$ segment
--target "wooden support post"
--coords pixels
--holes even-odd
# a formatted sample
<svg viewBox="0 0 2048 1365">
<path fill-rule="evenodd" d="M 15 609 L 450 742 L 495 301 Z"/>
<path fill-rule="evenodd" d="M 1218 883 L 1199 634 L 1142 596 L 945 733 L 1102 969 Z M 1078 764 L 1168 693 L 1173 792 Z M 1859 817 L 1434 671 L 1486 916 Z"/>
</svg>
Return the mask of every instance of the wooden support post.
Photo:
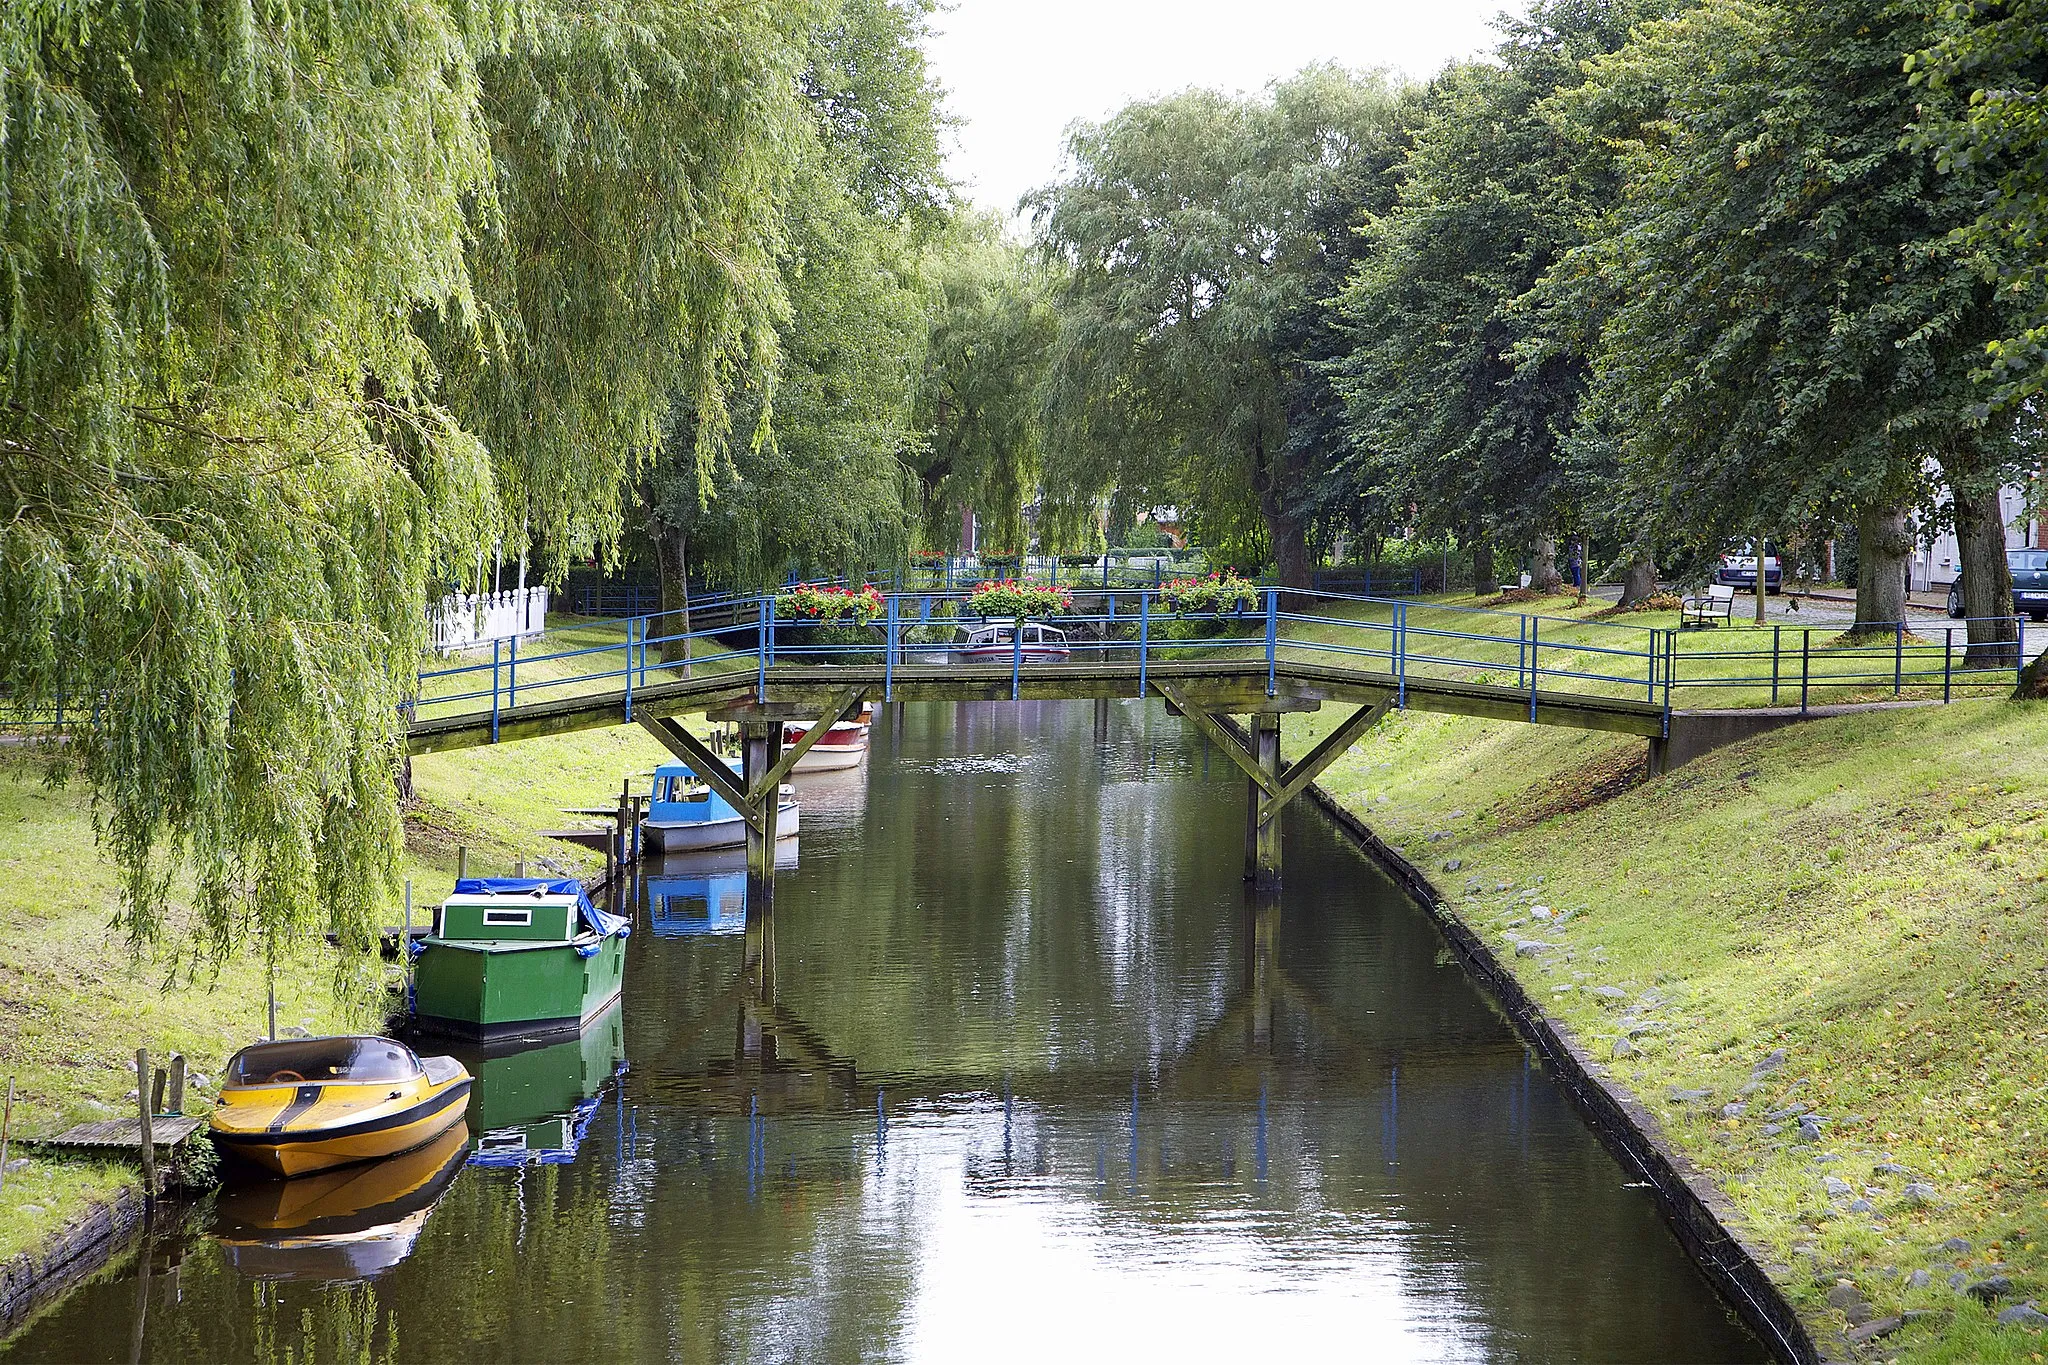
<svg viewBox="0 0 2048 1365">
<path fill-rule="evenodd" d="M 165 1107 L 168 1073 L 164 1067 L 154 1068 L 148 1097 L 151 1114 L 160 1114 L 168 1112 Z"/>
<path fill-rule="evenodd" d="M 458 845 L 458 859 L 457 880 L 467 878 L 467 847 Z"/>
<path fill-rule="evenodd" d="M 1111 712 L 1111 699 L 1104 697 L 1094 700 L 1094 739 L 1097 744 L 1106 743 L 1109 736 Z"/>
<path fill-rule="evenodd" d="M 1247 792 L 1247 819 L 1246 878 L 1261 888 L 1278 887 L 1281 877 L 1281 831 L 1279 802 L 1269 803 L 1261 798 L 1277 788 L 1280 780 L 1279 715 L 1272 713 L 1253 713 L 1248 719 L 1252 758 L 1267 780 L 1249 782 Z"/>
<path fill-rule="evenodd" d="M 772 913 L 774 888 L 774 864 L 779 808 L 779 784 L 769 784 L 762 792 L 759 805 L 750 805 L 747 834 L 747 907 L 750 915 L 758 905 L 762 913 Z M 781 759 L 782 721 L 742 721 L 744 752 L 744 783 L 749 794 L 759 789 Z"/>
<path fill-rule="evenodd" d="M 187 1061 L 182 1053 L 174 1053 L 171 1059 L 167 1106 L 162 1112 L 172 1116 L 182 1116 L 187 1077 Z"/>
<path fill-rule="evenodd" d="M 137 1101 L 138 1105 L 141 1158 L 145 1179 L 145 1204 L 153 1205 L 158 1189 L 156 1171 L 151 1104 L 151 1069 L 147 1049 L 138 1049 L 136 1056 L 138 1083 Z"/>
</svg>

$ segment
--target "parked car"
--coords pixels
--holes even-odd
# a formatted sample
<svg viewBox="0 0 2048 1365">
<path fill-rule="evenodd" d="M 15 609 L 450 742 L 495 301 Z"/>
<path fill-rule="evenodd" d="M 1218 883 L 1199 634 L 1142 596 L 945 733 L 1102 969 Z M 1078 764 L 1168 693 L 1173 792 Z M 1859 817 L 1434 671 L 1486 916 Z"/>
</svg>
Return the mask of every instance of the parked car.
<svg viewBox="0 0 2048 1365">
<path fill-rule="evenodd" d="M 2035 622 L 2048 621 L 2048 550 L 2024 549 L 2007 551 L 2007 558 L 2013 582 L 2013 608 L 2015 616 L 2024 612 Z M 1951 618 L 1962 619 L 1965 614 L 1962 579 L 1959 575 L 1948 589 L 1947 612 Z"/>
<path fill-rule="evenodd" d="M 1753 545 L 1746 545 L 1736 552 L 1722 555 L 1713 580 L 1717 584 L 1746 588 L 1754 591 L 1756 579 L 1756 557 Z M 1779 593 L 1782 588 L 1782 566 L 1778 555 L 1766 554 L 1764 558 L 1766 593 Z"/>
</svg>

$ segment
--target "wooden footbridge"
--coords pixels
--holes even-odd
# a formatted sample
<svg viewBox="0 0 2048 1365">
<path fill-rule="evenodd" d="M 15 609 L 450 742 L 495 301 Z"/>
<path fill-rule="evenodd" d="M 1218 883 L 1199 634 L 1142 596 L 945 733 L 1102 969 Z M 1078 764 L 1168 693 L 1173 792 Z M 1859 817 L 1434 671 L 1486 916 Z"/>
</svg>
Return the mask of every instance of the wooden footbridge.
<svg viewBox="0 0 2048 1365">
<path fill-rule="evenodd" d="M 1266 885 L 1280 880 L 1280 812 L 1392 708 L 1640 735 L 1651 741 L 1652 766 L 1815 712 L 1816 690 L 1907 691 L 2009 688 L 2012 671 L 1959 669 L 1953 639 L 1938 647 L 1915 641 L 1909 663 L 1905 632 L 1881 649 L 1815 649 L 1810 632 L 1766 631 L 1735 649 L 1684 649 L 1675 630 L 1266 589 L 1262 609 L 1184 616 L 1162 612 L 1153 591 L 1085 593 L 1059 622 L 1068 635 L 1065 657 L 1039 660 L 1021 638 L 1012 638 L 1010 658 L 966 660 L 947 646 L 969 609 L 966 594 L 896 594 L 857 642 L 818 643 L 815 622 L 778 620 L 772 596 L 727 606 L 715 624 L 671 630 L 662 616 L 625 620 L 621 638 L 538 653 L 501 641 L 489 659 L 425 671 L 405 725 L 409 752 L 435 752 L 633 723 L 646 728 L 749 819 L 750 872 L 769 893 L 777 802 L 769 799 L 813 741 L 866 702 L 1024 701 L 1156 697 L 1197 724 L 1248 778 L 1246 877 Z M 1304 756 L 1281 762 L 1279 717 L 1328 705 L 1347 708 L 1347 716 Z M 681 723 L 691 714 L 737 724 L 745 742 L 739 775 Z M 1703 690 L 1741 705 L 1675 711 L 1678 690 Z M 785 720 L 820 718 L 793 747 L 782 747 Z"/>
</svg>

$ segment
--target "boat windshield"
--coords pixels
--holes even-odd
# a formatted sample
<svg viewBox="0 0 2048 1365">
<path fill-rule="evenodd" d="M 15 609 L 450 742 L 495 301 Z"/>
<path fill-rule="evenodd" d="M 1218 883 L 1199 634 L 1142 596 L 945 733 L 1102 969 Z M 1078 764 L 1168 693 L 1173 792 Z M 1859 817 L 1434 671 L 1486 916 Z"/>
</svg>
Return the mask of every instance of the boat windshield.
<svg viewBox="0 0 2048 1365">
<path fill-rule="evenodd" d="M 283 1084 L 357 1083 L 372 1084 L 410 1080 L 421 1074 L 419 1062 L 410 1050 L 388 1039 L 375 1037 L 330 1037 L 257 1044 L 238 1052 L 229 1064 L 226 1084 L 244 1086 Z"/>
</svg>

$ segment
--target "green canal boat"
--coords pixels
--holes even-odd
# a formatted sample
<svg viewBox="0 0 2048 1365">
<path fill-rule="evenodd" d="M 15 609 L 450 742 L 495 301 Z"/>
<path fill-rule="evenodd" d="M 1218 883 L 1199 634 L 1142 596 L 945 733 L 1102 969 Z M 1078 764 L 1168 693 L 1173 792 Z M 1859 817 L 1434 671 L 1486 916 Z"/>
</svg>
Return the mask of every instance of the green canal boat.
<svg viewBox="0 0 2048 1365">
<path fill-rule="evenodd" d="M 570 878 L 463 878 L 437 912 L 432 933 L 415 946 L 414 1011 L 416 1026 L 425 1031 L 481 1040 L 533 1037 L 579 1031 L 621 995 L 628 921 L 596 909 L 577 880 Z"/>
</svg>

